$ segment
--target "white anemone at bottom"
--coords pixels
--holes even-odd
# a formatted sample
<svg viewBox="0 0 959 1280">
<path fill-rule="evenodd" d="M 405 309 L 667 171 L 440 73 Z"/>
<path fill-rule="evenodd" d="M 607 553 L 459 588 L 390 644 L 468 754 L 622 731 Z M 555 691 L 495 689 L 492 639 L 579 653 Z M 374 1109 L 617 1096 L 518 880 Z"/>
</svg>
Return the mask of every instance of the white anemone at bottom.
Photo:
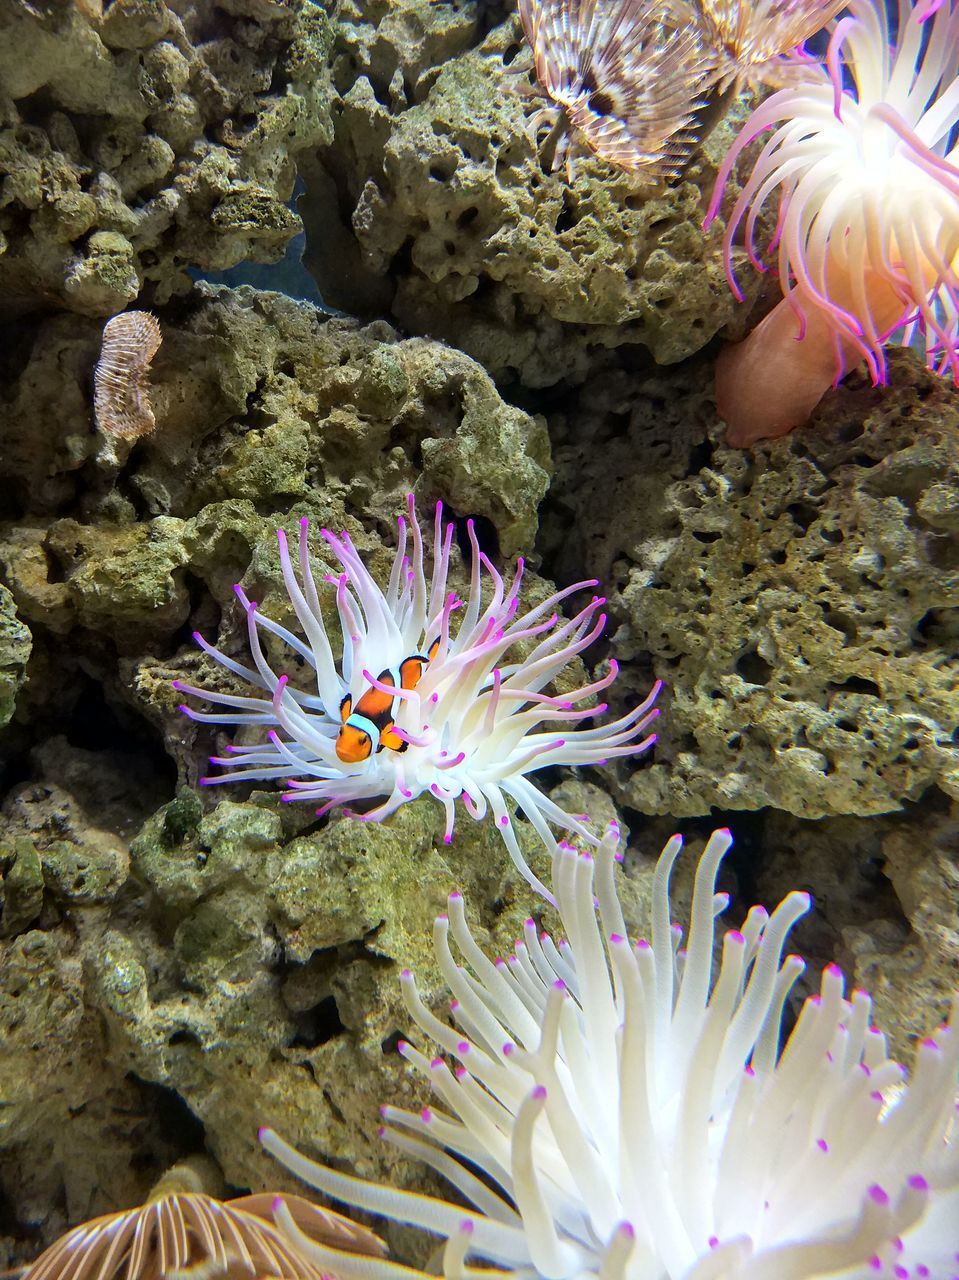
<svg viewBox="0 0 959 1280">
<path fill-rule="evenodd" d="M 665 846 L 654 875 L 650 941 L 628 942 L 613 872 L 618 831 L 611 829 L 594 857 L 561 845 L 553 863 L 553 888 L 566 937 L 558 942 L 529 923 L 508 960 L 490 960 L 468 930 L 462 897 L 454 893 L 433 931 L 437 960 L 453 995 L 450 1023 L 427 1008 L 408 972 L 401 979 L 406 1006 L 420 1031 L 439 1048 L 432 1057 L 406 1043 L 399 1050 L 414 1070 L 427 1078 L 439 1104 L 416 1112 L 383 1107 L 386 1137 L 442 1174 L 468 1206 L 357 1179 L 305 1158 L 269 1130 L 261 1131 L 262 1144 L 292 1172 L 335 1200 L 444 1237 L 446 1275 L 479 1277 L 489 1265 L 520 1278 L 627 1280 L 801 1280 L 829 1276 L 948 1280 L 959 1274 L 959 1125 L 956 1114 L 959 1053 L 959 993 L 953 996 L 949 1020 L 919 1045 L 911 1075 L 888 1057 L 885 1036 L 871 1024 L 871 1001 L 861 990 L 845 995 L 842 973 L 830 964 L 784 1036 L 786 1000 L 804 962 L 783 952 L 789 930 L 811 905 L 807 893 L 790 893 L 771 914 L 758 906 L 722 938 L 718 972 L 714 963 L 715 918 L 727 902 L 714 886 L 730 833 L 714 832 L 697 866 L 687 942 L 670 918 L 669 877 L 682 843 L 676 836 Z M 418 1274 L 395 1262 L 350 1258 L 302 1239 L 280 1205 L 278 1219 L 316 1263 L 345 1280 L 398 1280 Z"/>
</svg>

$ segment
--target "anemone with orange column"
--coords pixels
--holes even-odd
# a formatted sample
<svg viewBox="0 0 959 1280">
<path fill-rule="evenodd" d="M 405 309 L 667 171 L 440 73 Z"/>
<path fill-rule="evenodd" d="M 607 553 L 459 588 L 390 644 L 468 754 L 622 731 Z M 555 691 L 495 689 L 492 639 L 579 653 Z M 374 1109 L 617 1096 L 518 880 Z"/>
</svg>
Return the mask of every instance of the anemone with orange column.
<svg viewBox="0 0 959 1280">
<path fill-rule="evenodd" d="M 875 385 L 886 381 L 885 346 L 898 328 L 910 323 L 936 358 L 931 367 L 955 375 L 959 361 L 953 317 L 959 297 L 959 143 L 959 0 L 946 0 L 937 7 L 899 0 L 898 45 L 893 48 L 885 8 L 868 0 L 853 0 L 848 15 L 833 25 L 825 68 L 809 68 L 805 79 L 772 95 L 752 113 L 721 166 L 706 222 L 715 218 L 734 165 L 750 142 L 772 129 L 729 216 L 724 242 L 727 277 L 736 297 L 743 298 L 732 267 L 735 236 L 742 225 L 748 257 L 757 270 L 765 270 L 756 247 L 757 222 L 768 200 L 779 191 L 778 218 L 769 251 L 775 253 L 784 298 L 745 341 L 720 355 L 716 378 L 717 406 L 728 427 L 728 441 L 736 446 L 784 434 L 806 420 L 827 389 L 863 360 Z"/>
</svg>

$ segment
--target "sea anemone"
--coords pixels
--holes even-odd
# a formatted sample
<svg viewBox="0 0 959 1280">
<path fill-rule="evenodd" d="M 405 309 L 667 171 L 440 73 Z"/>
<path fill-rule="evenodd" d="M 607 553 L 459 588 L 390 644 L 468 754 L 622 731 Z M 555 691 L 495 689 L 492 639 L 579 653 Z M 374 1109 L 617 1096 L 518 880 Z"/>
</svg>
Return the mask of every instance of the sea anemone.
<svg viewBox="0 0 959 1280">
<path fill-rule="evenodd" d="M 713 978 L 714 917 L 727 901 L 714 891 L 718 866 L 732 839 L 725 830 L 712 834 L 697 868 L 686 947 L 670 918 L 669 877 L 682 840 L 670 839 L 652 877 L 651 942 L 628 943 L 613 871 L 614 830 L 593 857 L 562 846 L 554 859 L 553 886 L 567 940 L 556 942 L 530 921 L 508 962 L 488 960 L 467 926 L 462 898 L 454 893 L 433 931 L 437 962 L 453 993 L 452 1027 L 429 1011 L 408 972 L 401 979 L 406 1008 L 443 1057 L 403 1044 L 399 1052 L 430 1084 L 442 1105 L 416 1113 L 387 1106 L 385 1136 L 445 1177 L 473 1207 L 366 1182 L 314 1163 L 264 1129 L 260 1141 L 290 1171 L 337 1201 L 445 1236 L 447 1277 L 511 1276 L 552 1280 L 800 1280 L 841 1274 L 849 1280 L 943 1280 L 956 1274 L 959 1212 L 959 1120 L 956 1113 L 959 994 L 953 1000 L 950 1020 L 919 1045 L 911 1078 L 887 1056 L 885 1037 L 870 1024 L 871 1000 L 859 990 L 845 998 L 842 974 L 831 964 L 783 1042 L 785 1002 L 804 962 L 782 954 L 786 935 L 811 902 L 805 893 L 790 893 L 771 915 L 758 906 L 722 938 L 720 972 Z M 303 1239 L 287 1211 L 277 1205 L 277 1222 L 316 1265 L 349 1280 L 413 1280 L 414 1272 L 383 1260 L 357 1262 Z M 496 1272 L 465 1265 L 466 1257 L 497 1267 Z"/>
<path fill-rule="evenodd" d="M 441 503 L 436 508 L 432 573 L 427 583 L 422 535 L 410 494 L 408 521 L 400 516 L 398 547 L 385 593 L 370 575 L 347 534 L 320 533 L 342 572 L 329 576 L 343 639 L 339 666 L 328 638 L 309 555 L 307 518 L 301 519 L 297 575 L 283 529 L 277 532 L 284 584 L 305 639 L 261 614 L 239 585 L 234 589 L 246 615 L 254 669 L 244 667 L 196 635 L 197 642 L 220 666 L 267 693 L 267 698 L 223 693 L 176 682 L 178 691 L 230 709 L 212 713 L 181 707 L 191 719 L 205 723 L 259 726 L 266 740 L 232 747 L 229 755 L 212 759 L 227 771 L 204 783 L 286 779 L 285 800 L 321 801 L 317 814 L 385 797 L 382 803 L 356 817 L 378 822 L 426 791 L 446 808 L 446 843 L 452 840 L 456 799 L 476 821 L 491 814 L 517 867 L 534 889 L 550 897 L 522 855 L 506 801 L 514 800 L 551 852 L 557 847 L 550 823 L 595 845 L 599 840 L 579 818 L 565 812 L 530 781 L 529 774 L 547 766 L 601 764 L 610 758 L 643 753 L 656 739 L 644 734 L 656 716 L 659 682 L 640 706 L 605 725 L 581 726 L 606 710 L 606 704 L 590 705 L 617 677 L 617 664 L 611 660 L 607 675 L 560 695 L 543 692 L 604 630 L 603 599 L 595 596 L 570 620 L 556 612 L 562 601 L 596 581 L 575 583 L 519 614 L 522 559 L 509 586 L 480 548 L 472 521 L 466 523 L 472 558 L 467 600 L 447 589 L 454 528 L 443 524 Z M 264 634 L 275 636 L 309 669 L 311 689 L 299 689 L 272 668 L 261 641 Z"/>
<path fill-rule="evenodd" d="M 519 0 L 518 7 L 540 89 L 547 101 L 530 116 L 535 131 L 546 126 L 556 144 L 551 163 L 554 170 L 565 162 L 569 180 L 575 155 L 592 152 L 614 166 L 639 172 L 652 181 L 676 177 L 686 164 L 694 139 L 692 125 L 696 111 L 703 105 L 716 60 L 704 50 L 696 24 L 681 23 L 666 5 L 642 0 Z"/>
<path fill-rule="evenodd" d="M 755 246 L 756 221 L 767 199 L 779 190 L 779 215 L 774 239 L 784 299 L 744 342 L 722 354 L 717 369 L 717 405 L 729 428 L 728 440 L 737 446 L 784 433 L 805 421 L 829 385 L 863 359 L 875 384 L 886 378 L 884 345 L 896 329 L 913 319 L 938 357 L 934 366 L 958 371 L 959 353 L 944 316 L 954 314 L 959 291 L 959 150 L 955 137 L 959 114 L 959 0 L 944 0 L 938 8 L 899 0 L 898 49 L 892 50 L 884 5 L 855 0 L 832 30 L 825 71 L 809 70 L 806 80 L 774 93 L 752 113 L 722 164 L 706 222 L 715 217 L 733 165 L 756 135 L 773 128 L 731 213 L 723 242 L 727 276 L 736 297 L 742 297 L 732 269 L 733 236 L 744 221 L 747 252 L 753 265 L 762 270 Z"/>
<path fill-rule="evenodd" d="M 270 1215 L 280 1202 L 306 1239 L 344 1253 L 353 1252 L 381 1258 L 385 1246 L 372 1232 L 298 1196 L 263 1193 L 225 1202 L 199 1191 L 201 1181 L 187 1165 L 179 1165 L 166 1174 L 142 1207 L 99 1217 L 72 1229 L 47 1249 L 23 1274 L 19 1280 L 168 1280 L 187 1273 L 204 1280 L 214 1277 L 271 1277 L 277 1280 L 323 1280 L 323 1274 L 277 1229 Z"/>
</svg>

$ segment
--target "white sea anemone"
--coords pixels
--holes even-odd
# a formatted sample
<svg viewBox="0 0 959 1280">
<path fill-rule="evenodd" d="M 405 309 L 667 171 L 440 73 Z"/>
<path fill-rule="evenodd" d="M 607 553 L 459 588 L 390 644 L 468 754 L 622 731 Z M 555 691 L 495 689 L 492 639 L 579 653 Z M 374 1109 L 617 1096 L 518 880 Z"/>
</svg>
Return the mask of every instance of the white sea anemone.
<svg viewBox="0 0 959 1280">
<path fill-rule="evenodd" d="M 887 1056 L 885 1037 L 870 1024 L 871 1000 L 859 990 L 845 998 L 841 971 L 829 965 L 783 1044 L 784 1004 L 804 962 L 782 953 L 787 933 L 809 906 L 808 894 L 791 892 L 772 914 L 753 906 L 740 929 L 724 933 L 719 973 L 713 976 L 714 917 L 727 901 L 715 892 L 716 871 L 732 837 L 723 830 L 711 836 L 697 869 L 686 949 L 670 919 L 669 878 L 682 841 L 675 836 L 662 852 L 653 881 L 651 942 L 628 943 L 613 873 L 614 831 L 594 858 L 562 845 L 554 858 L 553 885 L 567 940 L 539 936 L 531 920 L 508 962 L 489 960 L 468 930 L 462 898 L 454 893 L 433 931 L 437 960 L 454 996 L 451 1027 L 425 1007 L 408 972 L 401 979 L 406 1006 L 418 1027 L 445 1055 L 431 1058 L 411 1045 L 400 1048 L 407 1061 L 429 1080 L 443 1107 L 417 1113 L 384 1107 L 387 1137 L 441 1173 L 473 1208 L 348 1177 L 301 1156 L 270 1130 L 260 1132 L 264 1146 L 292 1172 L 333 1199 L 446 1237 L 446 1276 L 478 1278 L 500 1274 L 466 1264 L 469 1258 L 525 1280 L 719 1280 L 802 1280 L 830 1276 L 898 1280 L 945 1280 L 956 1275 L 959 1240 L 959 1123 L 956 1112 L 959 1053 L 959 993 L 953 1000 L 950 1020 L 919 1045 L 911 1078 Z M 280 1204 L 277 1219 L 318 1267 L 347 1280 L 413 1280 L 417 1273 L 385 1260 L 356 1261 L 303 1239 Z"/>
<path fill-rule="evenodd" d="M 537 892 L 550 896 L 522 855 L 506 800 L 519 806 L 551 852 L 557 847 L 550 823 L 594 845 L 599 842 L 580 818 L 567 813 L 532 784 L 528 775 L 547 766 L 601 764 L 610 758 L 643 753 L 656 739 L 646 732 L 655 717 L 659 682 L 640 706 L 607 724 L 579 728 L 578 723 L 603 714 L 607 704 L 590 705 L 616 678 L 617 664 L 611 660 L 606 676 L 559 696 L 542 691 L 605 629 L 604 600 L 595 596 L 570 620 L 556 612 L 562 601 L 597 582 L 580 582 L 555 593 L 520 615 L 521 559 L 509 587 L 479 546 L 472 522 L 467 525 L 472 554 L 469 594 L 464 603 L 447 586 L 453 536 L 453 524 L 443 525 L 441 504 L 436 507 L 432 574 L 427 583 L 422 535 L 410 494 L 408 521 L 400 516 L 398 547 L 385 593 L 370 575 L 347 534 L 320 533 L 343 572 L 325 580 L 333 585 L 342 638 L 342 660 L 335 658 L 323 620 L 319 592 L 310 565 L 307 519 L 301 519 L 297 575 L 283 530 L 278 531 L 282 577 L 304 639 L 260 613 L 240 586 L 235 589 L 248 621 L 249 641 L 255 670 L 241 665 L 196 635 L 197 643 L 221 666 L 266 693 L 267 697 L 236 695 L 175 682 L 178 691 L 230 709 L 225 712 L 200 712 L 186 705 L 180 709 L 193 720 L 211 724 L 261 726 L 265 739 L 211 760 L 227 770 L 204 783 L 286 779 L 285 800 L 321 801 L 319 813 L 384 797 L 383 803 L 355 817 L 378 822 L 426 791 L 445 805 L 447 842 L 452 839 L 456 799 L 476 821 L 491 814 L 518 869 Z M 308 669 L 314 690 L 299 689 L 269 664 L 260 633 L 276 636 Z M 364 739 L 365 758 L 344 761 L 342 734 L 355 722 L 354 739 Z M 378 724 L 365 715 L 346 717 L 343 709 L 360 708 L 366 697 L 384 708 Z M 403 675 L 404 664 L 414 664 L 415 683 Z"/>
</svg>

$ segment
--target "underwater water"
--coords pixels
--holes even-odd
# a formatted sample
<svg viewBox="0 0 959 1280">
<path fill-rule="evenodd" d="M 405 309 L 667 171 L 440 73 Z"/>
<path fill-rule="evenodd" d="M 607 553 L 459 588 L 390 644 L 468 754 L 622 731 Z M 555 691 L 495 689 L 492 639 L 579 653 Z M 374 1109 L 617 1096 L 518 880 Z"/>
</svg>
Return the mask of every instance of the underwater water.
<svg viewBox="0 0 959 1280">
<path fill-rule="evenodd" d="M 959 0 L 662 5 L 627 0 L 0 0 L 0 1274 L 42 1280 L 236 1275 L 381 1280 L 427 1274 L 652 1280 L 836 1276 L 954 1280 L 959 1266 L 959 393 Z M 100 1215 L 121 1215 L 46 1249 Z"/>
</svg>

